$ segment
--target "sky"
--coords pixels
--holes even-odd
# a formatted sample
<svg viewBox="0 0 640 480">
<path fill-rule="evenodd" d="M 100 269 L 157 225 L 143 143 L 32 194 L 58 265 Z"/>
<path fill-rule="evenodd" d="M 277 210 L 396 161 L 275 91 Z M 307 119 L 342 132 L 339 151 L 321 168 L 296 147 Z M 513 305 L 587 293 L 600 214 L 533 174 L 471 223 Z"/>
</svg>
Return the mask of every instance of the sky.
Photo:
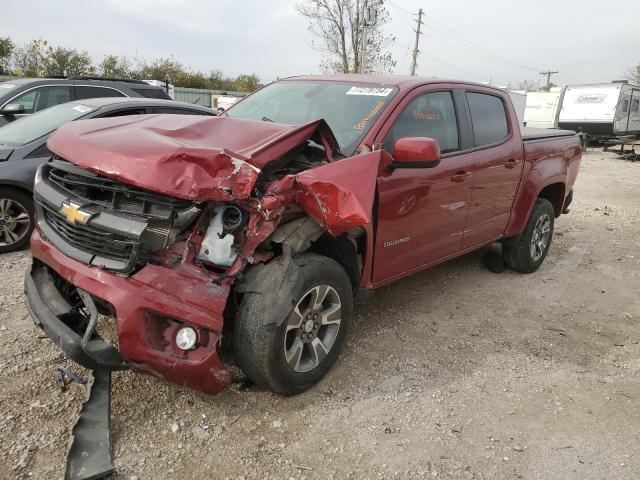
<svg viewBox="0 0 640 480">
<path fill-rule="evenodd" d="M 516 85 L 521 81 L 531 79 L 544 83 L 539 71 L 558 70 L 551 80 L 560 85 L 609 81 L 622 78 L 626 69 L 640 62 L 640 33 L 637 14 L 637 0 L 538 0 L 531 2 L 508 0 L 383 0 L 392 20 L 382 28 L 397 39 L 389 46 L 397 63 L 394 73 L 408 75 L 415 36 L 415 14 L 421 7 L 425 13 L 417 71 L 419 75 Z M 205 72 L 220 70 L 231 77 L 243 73 L 256 73 L 264 82 L 292 75 L 318 73 L 323 54 L 313 49 L 307 20 L 295 11 L 296 0 L 55 0 L 0 0 L 1 23 L 0 37 L 9 35 L 18 44 L 39 38 L 47 39 L 50 44 L 87 50 L 97 63 L 106 54 L 150 58 L 173 56 L 188 67 Z"/>
</svg>

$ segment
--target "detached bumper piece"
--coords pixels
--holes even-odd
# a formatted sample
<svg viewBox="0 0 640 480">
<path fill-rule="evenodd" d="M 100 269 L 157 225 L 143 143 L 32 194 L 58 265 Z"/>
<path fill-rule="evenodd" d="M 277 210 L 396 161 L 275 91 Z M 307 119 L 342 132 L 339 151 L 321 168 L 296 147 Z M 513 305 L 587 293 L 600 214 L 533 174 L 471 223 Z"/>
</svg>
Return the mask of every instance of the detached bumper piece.
<svg viewBox="0 0 640 480">
<path fill-rule="evenodd" d="M 80 289 L 76 289 L 80 301 L 73 305 L 59 291 L 46 266 L 38 262 L 34 262 L 32 269 L 25 277 L 25 289 L 27 300 L 27 308 L 35 324 L 44 330 L 48 337 L 73 360 L 89 369 L 96 370 L 100 369 L 117 370 L 128 368 L 128 364 L 116 349 L 95 333 L 98 317 L 98 311 L 95 303 L 89 294 Z"/>
<path fill-rule="evenodd" d="M 111 438 L 111 422 L 110 407 L 111 385 L 111 373 L 107 370 L 96 370 L 89 380 L 87 388 L 87 399 L 83 405 L 78 419 L 73 429 L 71 446 L 68 453 L 65 474 L 65 480 L 93 480 L 100 479 L 114 472 Z"/>
</svg>

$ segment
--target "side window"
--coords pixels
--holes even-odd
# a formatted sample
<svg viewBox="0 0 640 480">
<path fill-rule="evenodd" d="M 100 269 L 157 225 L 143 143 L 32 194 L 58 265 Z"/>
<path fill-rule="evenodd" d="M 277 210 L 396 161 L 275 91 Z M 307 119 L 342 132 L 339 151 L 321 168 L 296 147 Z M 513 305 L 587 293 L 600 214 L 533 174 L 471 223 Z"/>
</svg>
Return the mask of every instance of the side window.
<svg viewBox="0 0 640 480">
<path fill-rule="evenodd" d="M 30 114 L 34 112 L 34 110 L 39 89 L 35 89 L 18 96 L 10 101 L 13 103 L 19 103 L 23 105 L 25 109 L 25 114 Z"/>
<path fill-rule="evenodd" d="M 154 107 L 152 111 L 153 113 L 162 114 L 166 114 L 189 115 L 213 115 L 213 112 L 210 113 L 202 111 L 183 109 L 179 108 L 163 107 Z"/>
<path fill-rule="evenodd" d="M 72 99 L 71 87 L 67 86 L 52 86 L 48 87 L 44 87 L 37 89 L 38 92 L 35 104 L 35 112 L 37 112 L 53 106 L 71 101 Z"/>
<path fill-rule="evenodd" d="M 627 99 L 623 100 L 622 111 L 623 112 L 627 112 L 628 110 L 629 105 L 629 101 L 630 100 Z"/>
<path fill-rule="evenodd" d="M 397 118 L 383 141 L 383 148 L 392 153 L 396 141 L 401 138 L 410 137 L 430 137 L 438 141 L 442 154 L 459 150 L 459 142 L 456 115 L 451 91 L 429 93 L 419 96 L 410 103 Z"/>
<path fill-rule="evenodd" d="M 76 94 L 76 99 L 80 100 L 83 99 L 95 98 L 114 97 L 124 97 L 125 95 L 118 91 L 112 88 L 93 86 L 75 86 Z"/>
<path fill-rule="evenodd" d="M 640 100 L 640 99 L 633 99 L 632 102 L 631 110 L 632 112 L 636 112 L 639 110 Z"/>
<path fill-rule="evenodd" d="M 59 104 L 68 102 L 72 100 L 71 87 L 65 86 L 47 86 L 33 89 L 11 100 L 11 103 L 21 103 L 25 108 L 25 113 L 29 114 L 34 113 Z"/>
<path fill-rule="evenodd" d="M 107 118 L 124 116 L 137 115 L 143 114 L 147 113 L 145 108 L 131 108 L 127 109 L 124 109 L 110 112 L 104 115 L 100 116 L 100 118 Z"/>
<path fill-rule="evenodd" d="M 493 95 L 469 92 L 466 94 L 472 119 L 475 144 L 477 146 L 483 146 L 497 143 L 504 139 L 508 136 L 508 129 L 507 118 L 504 104 L 501 98 Z"/>
</svg>

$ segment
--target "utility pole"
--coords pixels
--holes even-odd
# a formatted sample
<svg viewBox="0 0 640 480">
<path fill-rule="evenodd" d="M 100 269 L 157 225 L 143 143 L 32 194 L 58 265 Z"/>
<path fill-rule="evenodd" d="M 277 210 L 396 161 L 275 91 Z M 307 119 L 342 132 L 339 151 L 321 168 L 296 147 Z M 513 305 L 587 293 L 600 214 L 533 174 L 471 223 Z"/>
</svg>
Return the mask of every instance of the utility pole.
<svg viewBox="0 0 640 480">
<path fill-rule="evenodd" d="M 362 28 L 361 49 L 360 58 L 359 73 L 364 73 L 365 71 L 366 44 L 367 40 L 367 23 L 366 19 L 367 7 L 367 0 L 364 0 L 363 4 L 362 19 L 363 24 Z"/>
<path fill-rule="evenodd" d="M 366 58 L 367 52 L 366 48 L 367 42 L 367 27 L 375 26 L 377 22 L 378 7 L 384 2 L 382 0 L 373 2 L 369 5 L 368 0 L 364 0 L 363 4 L 362 19 L 363 22 L 362 27 L 361 51 L 360 58 L 359 73 L 366 73 Z"/>
<path fill-rule="evenodd" d="M 422 21 L 423 10 L 420 7 L 418 14 L 416 34 L 415 40 L 415 44 L 413 52 L 412 64 L 411 69 L 411 76 L 415 76 L 415 72 L 417 63 L 417 57 L 419 50 L 419 40 L 421 33 L 421 27 L 424 23 Z"/>
<path fill-rule="evenodd" d="M 547 78 L 547 85 L 546 87 L 547 91 L 550 91 L 551 85 L 551 80 L 550 82 L 551 75 L 559 73 L 558 71 L 544 71 L 539 73 L 541 74 L 539 75 L 546 76 Z"/>
</svg>

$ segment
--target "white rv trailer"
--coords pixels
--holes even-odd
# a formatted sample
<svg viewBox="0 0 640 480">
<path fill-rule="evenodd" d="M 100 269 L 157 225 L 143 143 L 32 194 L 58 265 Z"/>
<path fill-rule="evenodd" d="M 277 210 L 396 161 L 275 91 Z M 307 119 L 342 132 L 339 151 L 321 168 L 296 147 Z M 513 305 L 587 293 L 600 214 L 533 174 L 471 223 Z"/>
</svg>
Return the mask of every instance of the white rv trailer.
<svg viewBox="0 0 640 480">
<path fill-rule="evenodd" d="M 573 130 L 587 134 L 590 139 L 598 141 L 612 140 L 616 138 L 636 136 L 640 134 L 640 87 L 623 81 L 617 81 L 607 84 L 601 84 L 570 86 L 565 87 L 562 97 L 558 121 L 559 128 Z"/>
<path fill-rule="evenodd" d="M 524 120 L 528 127 L 551 129 L 557 127 L 556 123 L 560 96 L 561 96 L 562 89 L 558 87 L 552 87 L 549 92 L 528 92 L 527 94 L 524 115 Z"/>
</svg>

